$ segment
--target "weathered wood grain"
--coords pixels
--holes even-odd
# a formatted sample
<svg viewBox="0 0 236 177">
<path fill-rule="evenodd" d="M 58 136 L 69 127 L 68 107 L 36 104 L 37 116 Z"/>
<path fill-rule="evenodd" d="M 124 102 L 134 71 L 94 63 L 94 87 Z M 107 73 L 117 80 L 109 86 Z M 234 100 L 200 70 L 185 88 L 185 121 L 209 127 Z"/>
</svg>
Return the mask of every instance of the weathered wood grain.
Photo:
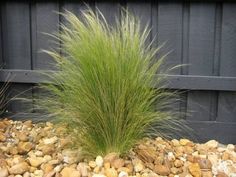
<svg viewBox="0 0 236 177">
<path fill-rule="evenodd" d="M 190 3 L 189 32 L 189 38 L 188 59 L 189 63 L 188 70 L 188 75 L 208 75 L 208 76 L 212 75 L 213 71 L 214 46 L 215 19 L 215 4 L 209 3 Z M 212 97 L 215 95 L 211 92 L 191 91 L 188 95 L 187 106 L 187 110 L 191 112 L 190 116 L 187 117 L 188 120 L 203 120 L 207 121 L 211 119 L 211 112 L 210 112 L 212 104 Z"/>
<path fill-rule="evenodd" d="M 19 69 L 26 69 L 31 70 L 31 51 L 30 32 L 31 34 L 30 25 L 30 11 L 29 4 L 25 3 L 11 2 L 5 2 L 2 7 L 2 28 L 3 46 L 2 48 L 4 60 L 6 64 L 4 68 Z M 8 110 L 14 114 L 24 112 L 32 108 L 32 97 L 31 84 L 27 85 L 22 83 L 20 84 L 12 84 L 10 88 L 11 88 L 11 92 L 10 97 L 25 97 L 29 99 L 29 102 L 23 104 L 21 101 L 15 101 L 17 100 L 12 101 L 9 105 Z"/>
<path fill-rule="evenodd" d="M 227 76 L 236 77 L 236 58 L 235 60 L 236 52 L 236 12 L 235 14 L 236 8 L 236 4 L 232 3 L 225 3 L 223 6 L 222 13 L 223 11 L 222 18 L 222 24 L 221 49 L 220 54 L 221 52 L 220 58 L 221 56 L 220 68 L 219 72 L 220 76 Z M 236 122 L 236 92 L 220 92 L 219 96 L 218 109 L 217 121 L 232 122 Z M 235 91 L 236 89 L 236 84 L 235 86 Z"/>
</svg>

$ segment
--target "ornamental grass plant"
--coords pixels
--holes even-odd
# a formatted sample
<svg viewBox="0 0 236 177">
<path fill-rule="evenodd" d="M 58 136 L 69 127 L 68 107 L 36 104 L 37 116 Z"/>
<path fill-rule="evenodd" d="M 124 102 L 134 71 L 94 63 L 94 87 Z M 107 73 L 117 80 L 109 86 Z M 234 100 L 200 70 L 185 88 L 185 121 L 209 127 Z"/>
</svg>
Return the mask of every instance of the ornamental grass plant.
<svg viewBox="0 0 236 177">
<path fill-rule="evenodd" d="M 67 125 L 67 129 L 75 145 L 80 147 L 84 155 L 92 157 L 99 155 L 104 155 L 110 152 L 114 152 L 123 154 L 130 150 L 135 144 L 144 137 L 152 135 L 162 135 L 162 130 L 175 127 L 178 123 L 173 116 L 173 112 L 168 109 L 170 105 L 170 100 L 175 94 L 163 88 L 165 81 L 163 64 L 165 56 L 156 59 L 159 48 L 152 48 L 152 42 L 147 41 L 150 31 L 148 28 L 141 28 L 140 21 L 126 11 L 122 13 L 121 18 L 113 27 L 109 26 L 101 12 L 94 12 L 89 9 L 82 12 L 81 19 L 77 18 L 73 13 L 69 12 L 62 14 L 66 21 L 66 25 L 60 24 L 61 30 L 60 34 L 53 35 L 60 44 L 60 50 L 44 51 L 55 59 L 58 71 L 50 76 L 53 82 L 41 85 L 41 87 L 50 93 L 43 96 L 40 100 L 40 104 L 42 108 L 47 110 L 49 116 L 62 123 Z M 159 129 L 154 128 L 156 125 Z"/>
</svg>

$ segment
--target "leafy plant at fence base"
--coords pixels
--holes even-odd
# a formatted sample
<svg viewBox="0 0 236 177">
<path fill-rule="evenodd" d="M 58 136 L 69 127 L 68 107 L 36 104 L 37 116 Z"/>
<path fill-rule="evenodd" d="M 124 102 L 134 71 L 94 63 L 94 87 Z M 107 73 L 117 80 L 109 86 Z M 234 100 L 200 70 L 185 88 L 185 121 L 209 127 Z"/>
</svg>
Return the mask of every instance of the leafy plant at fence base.
<svg viewBox="0 0 236 177">
<path fill-rule="evenodd" d="M 173 113 L 166 109 L 170 106 L 169 100 L 174 94 L 163 89 L 163 84 L 164 76 L 156 77 L 156 73 L 163 73 L 162 64 L 165 58 L 154 59 L 159 49 L 151 49 L 152 43 L 148 43 L 147 39 L 149 34 L 149 30 L 146 26 L 142 32 L 139 20 L 128 13 L 124 12 L 119 23 L 118 20 L 115 27 L 110 27 L 101 13 L 95 13 L 90 10 L 81 12 L 83 19 L 78 19 L 75 15 L 70 12 L 63 14 L 67 22 L 66 26 L 61 23 L 61 33 L 54 36 L 61 42 L 61 53 L 55 50 L 45 51 L 55 59 L 59 71 L 51 76 L 55 84 L 45 84 L 41 87 L 52 93 L 40 99 L 40 105 L 48 110 L 50 116 L 55 117 L 60 122 L 68 124 L 68 130 L 77 145 L 81 147 L 84 153 L 89 156 L 104 155 L 110 152 L 125 153 L 138 141 L 144 137 L 153 134 L 153 125 L 159 126 L 159 128 L 164 129 L 172 128 L 172 125 L 178 124 L 178 121 L 172 121 Z M 155 129 L 155 135 L 163 135 L 159 131 Z M 150 87 L 155 85 L 155 89 Z"/>
</svg>

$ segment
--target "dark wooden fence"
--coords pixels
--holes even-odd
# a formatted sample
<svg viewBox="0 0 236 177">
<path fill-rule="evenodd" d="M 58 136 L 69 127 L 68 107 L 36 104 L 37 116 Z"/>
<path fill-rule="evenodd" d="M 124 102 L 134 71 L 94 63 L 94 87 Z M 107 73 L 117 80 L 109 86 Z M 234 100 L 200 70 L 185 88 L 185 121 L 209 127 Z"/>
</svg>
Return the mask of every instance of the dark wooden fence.
<svg viewBox="0 0 236 177">
<path fill-rule="evenodd" d="M 216 139 L 226 143 L 236 143 L 236 50 L 236 3 L 228 3 L 216 1 L 207 2 L 157 1 L 141 1 L 134 1 L 121 2 L 113 1 L 87 1 L 92 8 L 98 7 L 103 12 L 109 23 L 113 24 L 115 16 L 119 17 L 121 8 L 126 7 L 136 15 L 140 17 L 143 24 L 149 23 L 152 28 L 150 40 L 157 34 L 157 39 L 153 45 L 158 45 L 166 42 L 165 46 L 162 50 L 162 54 L 171 51 L 168 57 L 171 64 L 190 64 L 176 70 L 169 75 L 170 81 L 169 88 L 176 89 L 185 90 L 181 97 L 182 101 L 175 105 L 175 108 L 183 113 L 188 112 L 186 118 L 192 128 L 196 130 L 198 140 L 203 141 L 210 139 Z M 52 1 L 48 2 L 42 1 L 29 0 L 27 1 L 6 1 L 1 2 L 0 34 L 0 63 L 5 67 L 0 72 L 0 81 L 5 81 L 9 74 L 13 76 L 12 79 L 13 83 L 11 89 L 13 95 L 30 88 L 43 80 L 34 70 L 49 69 L 53 69 L 52 60 L 45 53 L 39 53 L 40 49 L 48 49 L 54 45 L 50 42 L 50 38 L 41 32 L 48 33 L 59 31 L 58 23 L 64 21 L 56 12 L 66 9 L 80 15 L 80 10 L 86 8 L 83 2 L 63 1 Z M 24 112 L 25 106 L 18 102 L 14 102 L 9 107 L 9 111 L 15 113 Z M 27 96 L 30 97 L 37 95 L 38 90 L 31 90 L 27 92 Z M 27 105 L 33 107 L 34 103 L 32 102 Z"/>
</svg>

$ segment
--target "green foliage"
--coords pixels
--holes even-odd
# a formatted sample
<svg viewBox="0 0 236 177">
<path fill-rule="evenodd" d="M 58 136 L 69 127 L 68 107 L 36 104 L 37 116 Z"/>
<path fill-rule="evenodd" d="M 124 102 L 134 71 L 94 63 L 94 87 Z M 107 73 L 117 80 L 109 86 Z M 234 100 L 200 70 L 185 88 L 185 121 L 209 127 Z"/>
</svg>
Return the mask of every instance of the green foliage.
<svg viewBox="0 0 236 177">
<path fill-rule="evenodd" d="M 171 128 L 172 113 L 169 110 L 169 98 L 174 95 L 163 88 L 163 84 L 165 80 L 164 76 L 155 77 L 157 72 L 160 74 L 164 72 L 162 65 L 165 57 L 154 59 L 159 49 L 151 49 L 152 43 L 148 43 L 149 30 L 147 27 L 141 30 L 140 22 L 131 15 L 124 11 L 120 22 L 117 22 L 115 27 L 110 27 L 100 12 L 94 14 L 91 10 L 83 11 L 82 19 L 78 19 L 75 15 L 69 12 L 62 14 L 67 22 L 66 26 L 61 24 L 62 31 L 58 34 L 54 36 L 59 40 L 61 45 L 60 52 L 56 50 L 46 52 L 54 58 L 57 64 L 58 72 L 51 76 L 54 84 L 45 84 L 41 87 L 52 93 L 41 99 L 41 105 L 54 117 L 61 122 L 67 124 L 68 130 L 76 145 L 80 146 L 85 154 L 90 156 L 103 155 L 110 152 L 124 153 L 130 150 L 134 144 L 144 137 L 152 134 L 153 125 L 157 125 L 162 129 Z M 157 129 L 155 135 L 162 134 Z M 155 85 L 155 89 L 150 88 Z"/>
</svg>

